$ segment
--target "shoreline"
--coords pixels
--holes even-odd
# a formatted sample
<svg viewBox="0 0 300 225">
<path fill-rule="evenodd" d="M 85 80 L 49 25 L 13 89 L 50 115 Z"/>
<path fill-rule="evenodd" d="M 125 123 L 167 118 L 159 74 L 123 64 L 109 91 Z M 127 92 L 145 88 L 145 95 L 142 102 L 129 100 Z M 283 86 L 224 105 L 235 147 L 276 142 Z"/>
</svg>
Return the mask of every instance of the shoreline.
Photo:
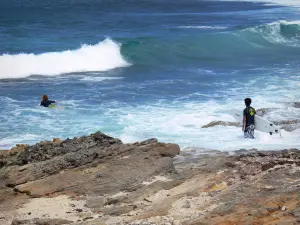
<svg viewBox="0 0 300 225">
<path fill-rule="evenodd" d="M 255 134 L 259 143 L 253 142 L 243 138 L 242 132 L 237 130 L 231 141 L 234 142 L 243 140 L 245 144 L 243 145 L 239 142 L 240 147 L 235 148 L 231 146 L 227 146 L 217 147 L 213 144 L 211 147 L 197 146 L 192 145 L 191 143 L 187 144 L 177 143 L 179 142 L 175 140 L 171 141 L 166 141 L 179 144 L 180 148 L 184 150 L 195 149 L 200 149 L 225 152 L 232 152 L 240 150 L 249 149 L 255 148 L 260 151 L 279 150 L 287 148 L 300 148 L 300 143 L 294 144 L 291 145 L 293 138 L 298 138 L 291 136 L 299 131 L 300 127 L 300 120 L 295 118 L 291 119 L 281 120 L 270 120 L 271 122 L 280 127 L 282 136 L 279 140 L 279 134 L 273 134 L 271 139 L 266 133 L 256 131 Z M 224 127 L 230 129 L 239 128 L 241 125 L 237 122 L 217 120 L 213 120 L 199 127 L 199 131 Z M 257 115 L 264 118 L 270 113 L 274 113 L 277 108 L 258 108 L 257 111 Z M 300 108 L 300 102 L 292 102 L 287 104 L 287 106 L 297 109 Z M 16 143 L 10 148 L 0 149 L 0 151 L 9 150 L 18 146 L 25 145 L 29 145 L 24 143 Z M 273 140 L 274 143 L 267 148 L 261 147 L 264 145 L 264 141 L 266 141 L 266 145 L 270 143 Z M 218 140 L 226 144 L 230 141 L 227 139 Z M 51 140 L 38 140 L 41 142 L 46 142 Z M 36 141 L 31 141 L 32 145 L 36 144 Z M 53 140 L 60 139 L 54 136 Z M 75 136 L 70 138 L 72 139 L 77 137 Z M 210 136 L 210 133 L 205 134 Z M 285 137 L 287 140 L 283 141 Z M 166 140 L 161 140 L 164 142 Z M 279 141 L 282 140 L 282 143 Z"/>
<path fill-rule="evenodd" d="M 160 143 L 155 138 L 130 144 L 124 144 L 118 139 L 110 137 L 98 131 L 92 135 L 63 140 L 56 139 L 52 142 L 40 142 L 33 146 L 21 145 L 9 151 L 5 151 L 5 155 L 0 156 L 0 221 L 2 225 L 19 224 L 69 224 L 82 225 L 105 224 L 173 224 L 191 225 L 196 224 L 249 224 L 256 222 L 266 224 L 278 221 L 294 224 L 300 221 L 300 182 L 299 178 L 300 168 L 300 151 L 296 149 L 276 151 L 240 150 L 233 154 L 219 151 L 207 151 L 196 155 L 192 152 L 180 151 L 179 145 L 168 143 Z"/>
</svg>

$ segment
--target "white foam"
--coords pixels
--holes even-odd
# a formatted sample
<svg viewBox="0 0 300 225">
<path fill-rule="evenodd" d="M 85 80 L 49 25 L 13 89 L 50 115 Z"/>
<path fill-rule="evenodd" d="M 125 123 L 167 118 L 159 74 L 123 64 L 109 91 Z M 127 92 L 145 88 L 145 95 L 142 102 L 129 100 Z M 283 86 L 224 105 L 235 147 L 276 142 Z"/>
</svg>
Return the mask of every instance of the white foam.
<svg viewBox="0 0 300 225">
<path fill-rule="evenodd" d="M 223 150 L 231 150 L 255 148 L 262 150 L 292 148 L 300 148 L 300 130 L 282 133 L 283 139 L 278 136 L 255 132 L 256 140 L 244 139 L 241 127 L 218 126 L 210 128 L 200 128 L 212 121 L 227 121 L 236 122 L 230 114 L 230 109 L 235 108 L 244 109 L 243 99 L 250 96 L 253 100 L 253 108 L 279 108 L 267 114 L 267 119 L 274 120 L 300 119 L 300 109 L 293 108 L 289 103 L 299 101 L 300 96 L 299 87 L 299 75 L 293 69 L 285 68 L 276 68 L 269 72 L 273 74 L 265 77 L 259 76 L 253 76 L 248 81 L 222 80 L 210 85 L 220 88 L 213 91 L 211 95 L 196 91 L 184 97 L 179 95 L 171 101 L 162 96 L 157 96 L 157 103 L 146 101 L 144 106 L 134 102 L 115 99 L 110 101 L 101 101 L 101 92 L 99 101 L 71 100 L 58 101 L 64 106 L 66 110 L 54 110 L 41 107 L 32 108 L 32 104 L 37 104 L 34 102 L 20 107 L 21 102 L 16 102 L 12 99 L 4 97 L 0 98 L 5 114 L 0 115 L 1 124 L 5 129 L 2 133 L 0 147 L 5 149 L 18 143 L 31 143 L 35 141 L 50 140 L 56 136 L 62 139 L 89 134 L 100 130 L 108 135 L 119 138 L 124 142 L 135 142 L 155 137 L 164 142 L 178 143 L 183 148 L 194 147 L 199 148 Z M 145 82 L 145 85 L 156 85 L 156 82 Z M 171 80 L 165 80 L 166 84 L 172 85 Z M 26 136 L 29 132 L 36 136 Z M 263 74 L 269 74 L 262 68 Z M 11 133 L 12 128 L 16 133 Z M 110 90 L 114 87 L 109 86 Z"/>
<path fill-rule="evenodd" d="M 49 140 L 55 137 L 63 138 L 85 135 L 99 130 L 111 136 L 120 138 L 123 142 L 128 143 L 139 141 L 154 137 L 159 139 L 159 141 L 175 143 L 179 144 L 183 148 L 188 148 L 192 147 L 228 151 L 244 148 L 246 149 L 255 148 L 262 150 L 292 148 L 300 148 L 300 129 L 292 132 L 282 132 L 283 139 L 278 135 L 270 135 L 265 133 L 257 132 L 255 134 L 256 139 L 252 140 L 244 139 L 241 127 L 219 126 L 208 128 L 200 128 L 212 121 L 227 121 L 236 122 L 230 113 L 230 108 L 244 108 L 243 99 L 247 94 L 241 92 L 241 96 L 239 95 L 232 97 L 221 103 L 216 101 L 194 102 L 186 103 L 179 101 L 173 103 L 160 101 L 156 104 L 150 104 L 142 106 L 135 106 L 120 102 L 111 102 L 95 103 L 91 108 L 88 103 L 77 101 L 65 101 L 62 105 L 70 105 L 71 109 L 61 110 L 55 110 L 40 108 L 34 109 L 41 111 L 33 113 L 28 109 L 22 109 L 22 114 L 27 114 L 26 120 L 22 120 L 22 124 L 17 124 L 18 134 L 11 136 L 7 133 L 0 142 L 0 149 L 7 149 L 18 143 L 32 143 L 44 140 Z M 262 96 L 258 95 L 252 97 L 255 108 L 280 108 L 277 110 L 266 115 L 269 120 L 293 119 L 300 119 L 300 110 L 287 106 L 285 103 L 271 102 L 272 95 Z M 20 112 L 20 108 L 11 111 L 3 126 L 10 126 L 12 120 L 16 118 L 15 111 Z M 44 111 L 50 113 L 46 116 L 40 114 L 45 112 Z M 32 134 L 27 134 L 27 130 L 30 130 Z M 41 123 L 41 115 L 44 121 Z"/>
<path fill-rule="evenodd" d="M 32 140 L 33 141 L 37 140 L 38 136 L 38 135 L 33 134 L 29 134 L 27 133 L 22 136 L 16 135 L 11 136 L 8 138 L 0 139 L 0 149 L 8 149 L 17 144 L 23 144 L 25 139 L 29 144 Z"/>
<path fill-rule="evenodd" d="M 227 29 L 227 27 L 221 26 L 179 26 L 178 28 L 193 29 Z"/>
<path fill-rule="evenodd" d="M 266 6 L 271 5 L 276 5 L 289 6 L 300 7 L 300 1 L 298 0 L 238 0 L 236 1 L 248 2 L 252 2 L 265 3 Z M 231 0 L 220 0 L 223 1 L 233 1 Z"/>
<path fill-rule="evenodd" d="M 249 32 L 257 33 L 263 37 L 263 38 L 269 42 L 274 43 L 282 43 L 287 44 L 293 46 L 299 46 L 299 42 L 293 38 L 286 38 L 282 33 L 282 25 L 297 25 L 300 32 L 300 22 L 299 20 L 289 21 L 284 20 L 280 20 L 259 26 L 248 28 L 240 32 Z M 298 28 L 293 28 L 296 29 Z"/>
<path fill-rule="evenodd" d="M 287 21 L 285 20 L 280 20 L 279 23 L 287 25 L 300 25 L 300 20 Z"/>
<path fill-rule="evenodd" d="M 0 96 L 0 102 L 3 102 L 12 103 L 19 102 L 17 100 L 4 96 Z"/>
<path fill-rule="evenodd" d="M 231 151 L 243 148 L 247 149 L 254 148 L 265 150 L 292 148 L 300 148 L 300 129 L 292 132 L 288 132 L 282 131 L 282 138 L 278 135 L 270 135 L 266 133 L 258 132 L 255 133 L 256 140 L 244 139 L 241 127 L 219 126 L 208 128 L 200 128 L 212 121 L 223 121 L 236 122 L 230 113 L 230 109 L 235 108 L 244 109 L 243 98 L 250 96 L 253 100 L 253 105 L 256 109 L 263 108 L 278 108 L 267 115 L 267 119 L 272 120 L 279 120 L 300 119 L 299 109 L 289 107 L 287 103 L 298 101 L 300 97 L 298 76 L 278 76 L 274 75 L 266 79 L 259 77 L 255 78 L 243 83 L 231 81 L 220 83 L 221 89 L 211 96 L 214 100 L 201 102 L 197 101 L 192 102 L 188 97 L 186 99 L 181 97 L 169 104 L 166 102 L 161 102 L 156 105 L 133 108 L 129 107 L 121 109 L 125 112 L 129 114 L 121 116 L 119 123 L 125 128 L 119 137 L 125 142 L 132 142 L 149 138 L 156 137 L 161 141 L 168 142 L 177 143 L 183 148 L 187 148 L 191 147 Z M 272 85 L 276 87 L 276 98 L 272 89 L 267 90 L 264 88 Z M 201 99 L 205 100 L 210 95 L 205 95 L 205 99 L 200 93 L 193 93 Z M 217 101 L 216 94 L 220 94 L 227 100 Z M 289 71 L 283 70 L 284 74 L 290 74 Z M 224 88 L 227 86 L 231 86 L 234 82 L 233 88 Z M 264 90 L 263 95 L 261 90 Z"/>
<path fill-rule="evenodd" d="M 148 138 L 157 137 L 160 141 L 178 143 L 182 148 L 199 147 L 207 149 L 214 149 L 224 151 L 230 151 L 245 148 L 245 149 L 256 148 L 262 150 L 291 148 L 296 147 L 300 148 L 300 130 L 289 132 L 282 131 L 282 138 L 278 135 L 270 135 L 266 133 L 258 132 L 255 133 L 256 140 L 250 140 L 243 137 L 242 127 L 219 126 L 208 128 L 200 128 L 212 121 L 227 121 L 236 122 L 232 116 L 226 110 L 233 106 L 238 106 L 243 109 L 243 102 L 241 99 L 239 104 L 237 101 L 229 101 L 225 104 L 221 105 L 215 102 L 192 104 L 186 104 L 181 107 L 176 108 L 156 107 L 149 107 L 145 109 L 140 108 L 136 109 L 126 109 L 129 113 L 120 118 L 120 123 L 124 125 L 124 130 L 121 136 L 122 141 L 127 142 L 133 142 L 139 140 L 143 140 Z M 272 104 L 264 104 L 264 106 L 272 106 Z"/>
<path fill-rule="evenodd" d="M 120 67 L 124 67 L 130 65 L 122 56 L 120 50 L 121 45 L 110 39 L 105 39 L 105 40 L 95 45 L 82 45 L 80 49 L 57 52 L 50 52 L 37 55 L 21 53 L 16 55 L 5 54 L 0 56 L 0 79 L 7 78 L 20 78 L 32 75 L 56 75 L 75 72 L 100 71 L 104 71 Z"/>
<path fill-rule="evenodd" d="M 84 77 L 80 80 L 84 81 L 99 82 L 106 80 L 115 80 L 122 79 L 122 77 L 99 77 L 85 76 L 87 77 Z"/>
</svg>

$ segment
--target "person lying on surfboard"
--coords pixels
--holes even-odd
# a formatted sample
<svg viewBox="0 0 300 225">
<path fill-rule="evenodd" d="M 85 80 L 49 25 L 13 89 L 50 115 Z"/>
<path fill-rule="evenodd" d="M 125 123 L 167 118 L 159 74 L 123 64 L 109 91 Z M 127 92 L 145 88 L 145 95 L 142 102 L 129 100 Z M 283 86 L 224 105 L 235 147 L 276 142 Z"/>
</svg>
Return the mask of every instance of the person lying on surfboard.
<svg viewBox="0 0 300 225">
<path fill-rule="evenodd" d="M 255 121 L 255 116 L 256 112 L 254 108 L 250 106 L 252 101 L 251 98 L 245 98 L 244 100 L 246 107 L 243 112 L 243 124 L 242 129 L 244 133 L 244 137 L 254 139 Z"/>
<path fill-rule="evenodd" d="M 53 103 L 55 103 L 55 101 L 49 100 L 48 101 L 48 96 L 47 95 L 43 95 L 42 98 L 42 100 L 40 104 L 41 106 L 48 107 Z"/>
</svg>

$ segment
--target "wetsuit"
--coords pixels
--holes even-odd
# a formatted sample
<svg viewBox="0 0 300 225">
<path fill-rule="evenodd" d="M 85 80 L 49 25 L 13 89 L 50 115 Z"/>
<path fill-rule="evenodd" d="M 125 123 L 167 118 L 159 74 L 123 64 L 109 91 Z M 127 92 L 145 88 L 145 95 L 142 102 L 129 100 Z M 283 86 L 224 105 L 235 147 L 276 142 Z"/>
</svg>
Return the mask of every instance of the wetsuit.
<svg viewBox="0 0 300 225">
<path fill-rule="evenodd" d="M 246 118 L 246 123 L 244 133 L 244 137 L 247 138 L 251 138 L 253 139 L 254 137 L 255 121 L 254 117 L 256 113 L 255 109 L 253 107 L 249 106 L 248 106 L 244 109 L 243 114 Z"/>
<path fill-rule="evenodd" d="M 52 103 L 55 103 L 55 101 L 48 100 L 46 101 L 41 101 L 41 104 L 40 105 L 45 107 L 49 107 Z"/>
</svg>

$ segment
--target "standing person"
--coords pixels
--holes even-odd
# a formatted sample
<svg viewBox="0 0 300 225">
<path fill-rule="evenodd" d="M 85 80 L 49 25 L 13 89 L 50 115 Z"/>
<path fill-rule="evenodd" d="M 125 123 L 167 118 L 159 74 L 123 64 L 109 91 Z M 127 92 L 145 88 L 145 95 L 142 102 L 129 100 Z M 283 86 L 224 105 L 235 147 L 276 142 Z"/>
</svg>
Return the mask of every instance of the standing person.
<svg viewBox="0 0 300 225">
<path fill-rule="evenodd" d="M 42 98 L 42 100 L 40 104 L 41 106 L 48 107 L 53 103 L 55 103 L 55 101 L 49 100 L 48 101 L 48 96 L 47 95 L 43 95 Z"/>
<path fill-rule="evenodd" d="M 245 98 L 244 100 L 246 107 L 243 112 L 243 124 L 242 129 L 244 133 L 244 137 L 254 139 L 255 120 L 255 116 L 256 112 L 254 108 L 250 106 L 252 101 L 251 98 Z"/>
</svg>

